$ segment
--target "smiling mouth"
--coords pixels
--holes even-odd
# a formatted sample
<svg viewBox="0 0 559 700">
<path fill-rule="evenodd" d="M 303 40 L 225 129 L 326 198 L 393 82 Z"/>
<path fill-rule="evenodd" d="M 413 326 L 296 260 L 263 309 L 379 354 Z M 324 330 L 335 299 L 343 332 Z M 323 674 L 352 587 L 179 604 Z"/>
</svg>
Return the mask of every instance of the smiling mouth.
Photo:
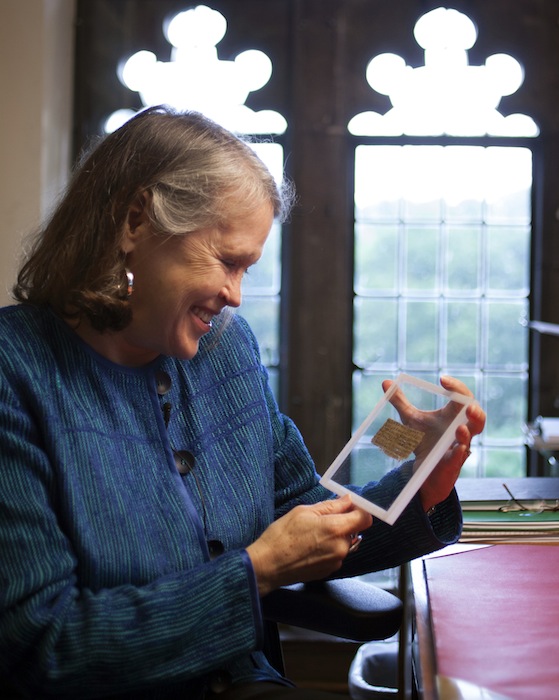
<svg viewBox="0 0 559 700">
<path fill-rule="evenodd" d="M 215 315 L 215 314 L 204 310 L 198 307 L 192 307 L 192 311 L 197 318 L 198 318 L 209 327 L 212 328 L 212 321 Z"/>
</svg>

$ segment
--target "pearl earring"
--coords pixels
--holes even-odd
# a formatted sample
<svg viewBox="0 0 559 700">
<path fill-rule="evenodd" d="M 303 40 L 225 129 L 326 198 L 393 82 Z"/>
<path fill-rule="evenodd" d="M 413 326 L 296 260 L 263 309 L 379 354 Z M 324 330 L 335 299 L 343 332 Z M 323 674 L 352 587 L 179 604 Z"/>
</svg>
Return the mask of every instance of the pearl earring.
<svg viewBox="0 0 559 700">
<path fill-rule="evenodd" d="M 126 269 L 127 285 L 127 297 L 130 298 L 134 290 L 134 275 L 130 270 Z"/>
</svg>

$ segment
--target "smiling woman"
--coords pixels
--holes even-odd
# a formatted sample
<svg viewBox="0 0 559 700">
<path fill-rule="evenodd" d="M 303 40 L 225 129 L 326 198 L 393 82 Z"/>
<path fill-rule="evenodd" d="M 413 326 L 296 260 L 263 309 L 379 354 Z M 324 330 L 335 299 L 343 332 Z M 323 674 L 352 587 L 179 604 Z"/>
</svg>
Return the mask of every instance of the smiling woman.
<svg viewBox="0 0 559 700">
<path fill-rule="evenodd" d="M 150 216 L 151 199 L 143 195 L 133 206 L 125 228 L 121 244 L 127 267 L 134 276 L 137 291 L 129 299 L 132 321 L 121 333 L 111 335 L 92 333 L 87 324 L 80 324 L 75 330 L 102 354 L 122 364 L 145 364 L 161 354 L 189 360 L 197 353 L 200 338 L 212 329 L 212 320 L 228 307 L 238 307 L 241 302 L 241 284 L 246 268 L 256 263 L 260 257 L 273 220 L 273 211 L 270 203 L 263 203 L 253 211 L 240 218 L 236 212 L 241 211 L 245 203 L 232 196 L 226 208 L 231 212 L 228 225 L 200 229 L 183 235 L 166 236 L 154 235 Z"/>
<path fill-rule="evenodd" d="M 130 321 L 130 305 L 126 293 L 128 285 L 121 239 L 125 229 L 138 215 L 146 216 L 153 233 L 165 236 L 228 225 L 232 200 L 236 199 L 235 216 L 242 218 L 267 203 L 275 217 L 282 218 L 290 207 L 289 186 L 281 193 L 274 179 L 252 148 L 229 132 L 196 113 L 177 115 L 157 107 L 145 110 L 119 130 L 105 139 L 82 163 L 69 186 L 66 195 L 39 237 L 35 248 L 19 275 L 15 293 L 17 300 L 49 305 L 64 317 L 81 321 L 85 316 L 96 330 L 122 330 Z M 150 208 L 138 212 L 138 198 L 144 192 L 150 192 Z M 57 260 L 56 275 L 50 265 L 54 255 Z"/>
<path fill-rule="evenodd" d="M 207 700 L 228 689 L 221 698 L 271 697 L 307 700 L 331 697 L 294 688 L 267 659 L 261 598 L 282 585 L 385 569 L 456 540 L 461 530 L 460 508 L 453 486 L 471 440 L 483 427 L 484 412 L 472 404 L 454 435 L 455 442 L 400 517 L 399 527 L 382 528 L 348 497 L 336 498 L 320 484 L 313 462 L 295 424 L 278 410 L 252 329 L 239 314 L 224 320 L 223 309 L 240 305 L 242 276 L 260 257 L 273 221 L 288 209 L 289 197 L 278 190 L 274 178 L 247 144 L 201 115 L 156 108 L 144 111 L 102 141 L 82 163 L 22 269 L 15 292 L 20 304 L 0 310 L 0 488 L 1 499 L 0 694 L 8 687 L 15 698 L 82 698 Z M 366 489 L 390 499 L 410 478 L 414 468 L 408 462 Z M 454 392 L 468 392 L 463 383 L 449 378 L 444 385 Z"/>
</svg>

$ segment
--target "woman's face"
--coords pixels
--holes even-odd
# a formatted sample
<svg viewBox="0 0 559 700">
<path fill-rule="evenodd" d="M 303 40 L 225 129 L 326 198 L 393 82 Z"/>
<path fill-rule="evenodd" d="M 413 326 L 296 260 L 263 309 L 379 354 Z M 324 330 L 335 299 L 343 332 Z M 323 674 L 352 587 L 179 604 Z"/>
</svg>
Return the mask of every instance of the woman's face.
<svg viewBox="0 0 559 700">
<path fill-rule="evenodd" d="M 140 365 L 150 361 L 160 354 L 186 359 L 192 358 L 197 352 L 200 338 L 210 330 L 212 319 L 227 306 L 238 307 L 241 302 L 241 282 L 245 271 L 259 260 L 273 221 L 272 206 L 266 203 L 252 213 L 241 217 L 231 217 L 226 228 L 203 229 L 183 236 L 154 236 L 148 224 L 143 221 L 125 234 L 122 246 L 127 256 L 127 267 L 134 275 L 134 289 L 130 298 L 132 323 L 112 338 L 119 343 L 118 350 L 121 364 Z"/>
</svg>

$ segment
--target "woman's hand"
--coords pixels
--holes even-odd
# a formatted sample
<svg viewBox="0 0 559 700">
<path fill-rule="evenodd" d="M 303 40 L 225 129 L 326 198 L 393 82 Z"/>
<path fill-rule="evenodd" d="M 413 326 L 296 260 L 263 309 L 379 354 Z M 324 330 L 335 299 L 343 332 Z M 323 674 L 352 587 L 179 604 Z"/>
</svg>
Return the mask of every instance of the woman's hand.
<svg viewBox="0 0 559 700">
<path fill-rule="evenodd" d="M 476 403 L 469 405 L 466 412 L 466 423 L 459 425 L 455 434 L 455 441 L 436 466 L 420 488 L 419 493 L 423 508 L 426 511 L 446 499 L 451 492 L 458 477 L 462 466 L 470 453 L 470 445 L 472 437 L 482 432 L 485 425 L 486 414 Z M 464 405 L 457 402 L 449 402 L 444 408 L 434 411 L 420 411 L 407 400 L 401 391 L 398 389 L 390 401 L 398 412 L 403 424 L 426 433 L 415 453 L 417 467 L 421 463 L 437 442 L 449 424 Z M 463 382 L 455 378 L 445 376 L 440 379 L 442 387 L 450 391 L 472 397 L 472 394 Z M 387 379 L 383 384 L 383 388 L 386 392 L 393 383 Z"/>
<path fill-rule="evenodd" d="M 270 525 L 254 543 L 246 548 L 252 562 L 261 596 L 283 585 L 324 578 L 340 568 L 357 534 L 372 525 L 372 516 L 354 506 L 350 497 L 346 495 L 342 498 L 324 501 L 311 506 L 298 506 Z"/>
</svg>

